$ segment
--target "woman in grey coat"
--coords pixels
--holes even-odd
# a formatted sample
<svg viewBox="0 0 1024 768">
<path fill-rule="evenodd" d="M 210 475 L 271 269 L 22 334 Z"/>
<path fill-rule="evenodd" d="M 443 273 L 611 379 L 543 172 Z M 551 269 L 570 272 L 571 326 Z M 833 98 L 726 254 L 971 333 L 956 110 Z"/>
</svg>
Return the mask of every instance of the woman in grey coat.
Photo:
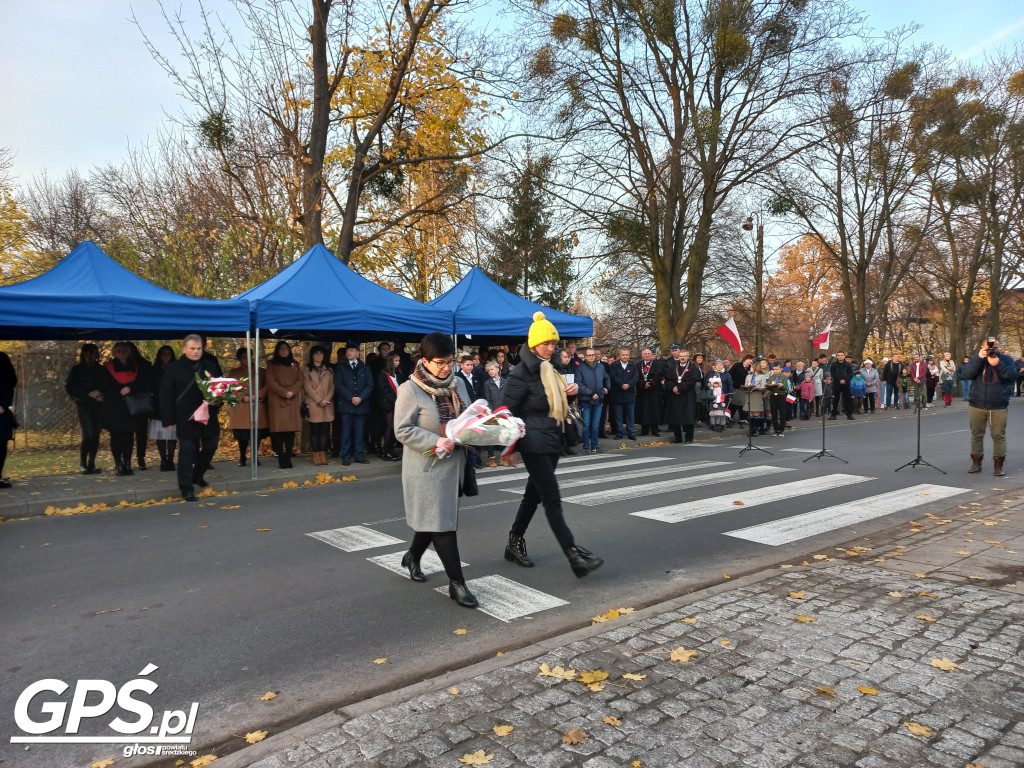
<svg viewBox="0 0 1024 768">
<path fill-rule="evenodd" d="M 401 562 L 413 581 L 426 581 L 420 565 L 421 556 L 432 542 L 449 579 L 449 596 L 460 605 L 475 608 L 479 603 L 466 586 L 457 545 L 458 499 L 467 454 L 445 435 L 445 424 L 459 414 L 471 400 L 462 378 L 455 376 L 454 363 L 455 348 L 451 337 L 435 332 L 424 337 L 420 345 L 420 358 L 412 375 L 399 387 L 394 412 L 394 430 L 397 440 L 409 449 L 403 455 L 402 478 L 407 523 L 415 531 L 410 547 Z M 437 455 L 422 456 L 431 450 Z"/>
</svg>

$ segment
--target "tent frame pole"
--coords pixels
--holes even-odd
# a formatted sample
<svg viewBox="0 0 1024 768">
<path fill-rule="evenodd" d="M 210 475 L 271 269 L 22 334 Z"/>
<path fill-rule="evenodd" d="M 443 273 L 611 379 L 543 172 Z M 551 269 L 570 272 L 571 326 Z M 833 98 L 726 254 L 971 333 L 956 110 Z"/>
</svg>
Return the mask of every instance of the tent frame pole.
<svg viewBox="0 0 1024 768">
<path fill-rule="evenodd" d="M 260 358 L 259 349 L 260 339 L 258 326 L 255 330 L 255 343 L 247 356 L 249 368 L 250 414 L 250 444 L 252 448 L 251 469 L 251 479 L 256 480 L 258 476 L 259 425 L 258 421 L 259 410 L 259 364 Z M 247 331 L 247 349 L 250 341 L 251 331 Z"/>
</svg>

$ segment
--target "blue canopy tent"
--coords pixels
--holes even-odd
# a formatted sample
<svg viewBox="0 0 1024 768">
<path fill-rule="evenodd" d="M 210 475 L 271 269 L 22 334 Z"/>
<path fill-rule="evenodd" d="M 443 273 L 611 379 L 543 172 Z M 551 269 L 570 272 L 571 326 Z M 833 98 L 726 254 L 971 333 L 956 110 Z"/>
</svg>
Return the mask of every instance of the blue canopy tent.
<svg viewBox="0 0 1024 768">
<path fill-rule="evenodd" d="M 552 322 L 562 338 L 585 338 L 593 335 L 593 320 L 589 317 L 570 314 L 539 305 L 502 288 L 477 267 L 473 267 L 454 287 L 427 305 L 454 313 L 453 333 L 471 337 L 474 341 L 521 340 L 527 337 L 534 312 L 540 310 Z"/>
<path fill-rule="evenodd" d="M 0 339 L 34 340 L 129 339 L 159 339 L 191 332 L 220 336 L 242 336 L 249 331 L 249 307 L 247 302 L 235 299 L 219 301 L 185 296 L 155 286 L 119 265 L 91 241 L 85 241 L 46 273 L 21 283 L 0 287 Z"/>
<path fill-rule="evenodd" d="M 430 332 L 450 330 L 452 323 L 451 311 L 431 307 L 394 293 L 376 284 L 347 267 L 323 245 L 317 244 L 277 275 L 236 297 L 251 303 L 251 324 L 260 335 L 294 339 L 324 339 L 369 340 L 382 338 L 395 339 L 418 339 Z"/>
</svg>

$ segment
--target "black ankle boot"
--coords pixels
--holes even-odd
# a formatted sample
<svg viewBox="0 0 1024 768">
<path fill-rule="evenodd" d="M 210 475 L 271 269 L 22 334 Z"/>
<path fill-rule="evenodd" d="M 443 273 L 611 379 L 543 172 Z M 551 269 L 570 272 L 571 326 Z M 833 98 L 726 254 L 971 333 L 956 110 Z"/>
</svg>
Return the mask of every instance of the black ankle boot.
<svg viewBox="0 0 1024 768">
<path fill-rule="evenodd" d="M 408 569 L 411 581 L 422 582 L 426 581 L 426 577 L 422 571 L 419 558 L 413 559 L 411 551 L 407 551 L 403 556 L 401 562 L 402 567 Z"/>
<path fill-rule="evenodd" d="M 582 578 L 603 565 L 604 561 L 581 547 L 574 545 L 565 550 L 566 555 L 569 561 L 573 571 L 577 578 Z"/>
<path fill-rule="evenodd" d="M 506 561 L 513 562 L 522 567 L 533 567 L 534 563 L 528 556 L 523 537 L 510 532 L 504 555 Z"/>
<path fill-rule="evenodd" d="M 468 589 L 465 581 L 457 581 L 451 580 L 449 584 L 449 596 L 460 605 L 471 608 L 476 608 L 479 604 L 477 600 Z"/>
</svg>

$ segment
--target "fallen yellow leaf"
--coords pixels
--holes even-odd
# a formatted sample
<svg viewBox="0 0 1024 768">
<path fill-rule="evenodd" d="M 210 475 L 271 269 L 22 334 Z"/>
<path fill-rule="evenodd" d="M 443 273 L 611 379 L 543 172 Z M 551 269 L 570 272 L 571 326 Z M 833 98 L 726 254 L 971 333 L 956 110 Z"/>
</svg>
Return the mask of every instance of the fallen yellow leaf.
<svg viewBox="0 0 1024 768">
<path fill-rule="evenodd" d="M 497 736 L 502 737 L 506 736 L 514 730 L 514 726 L 508 725 L 499 725 L 493 727 L 493 731 Z"/>
<path fill-rule="evenodd" d="M 619 726 L 623 723 L 617 717 L 611 716 L 607 716 L 603 718 L 603 723 L 614 726 Z"/>
<path fill-rule="evenodd" d="M 615 609 L 611 609 L 605 614 L 592 617 L 592 624 L 602 623 L 618 617 L 620 616 L 620 612 Z"/>
<path fill-rule="evenodd" d="M 723 578 L 727 580 L 731 578 L 728 574 L 723 574 Z"/>
<path fill-rule="evenodd" d="M 699 655 L 696 650 L 688 650 L 681 646 L 679 646 L 671 651 L 670 660 L 676 662 L 681 662 L 685 663 Z"/>
<path fill-rule="evenodd" d="M 258 527 L 257 532 L 268 532 L 271 530 L 268 528 L 259 528 Z"/>
<path fill-rule="evenodd" d="M 904 722 L 903 724 L 912 734 L 929 738 L 934 735 L 933 731 L 928 727 L 915 722 Z"/>
<path fill-rule="evenodd" d="M 222 510 L 228 510 L 241 508 L 241 505 L 224 505 L 219 508 Z"/>
<path fill-rule="evenodd" d="M 926 578 L 926 574 L 922 573 L 915 573 L 914 576 L 918 578 Z"/>
<path fill-rule="evenodd" d="M 730 645 L 731 643 L 731 642 L 727 640 L 723 640 L 722 642 L 721 640 L 721 645 L 726 646 Z"/>
<path fill-rule="evenodd" d="M 584 732 L 577 728 L 574 728 L 570 730 L 563 736 L 562 743 L 570 745 L 586 743 L 587 741 L 587 736 Z"/>
<path fill-rule="evenodd" d="M 784 569 L 792 568 L 794 566 L 791 564 L 783 564 L 779 566 L 779 568 Z"/>
<path fill-rule="evenodd" d="M 278 694 L 275 692 L 269 691 L 259 698 L 262 701 L 267 701 L 277 697 Z"/>
<path fill-rule="evenodd" d="M 465 765 L 486 765 L 493 761 L 495 754 L 485 754 L 484 750 L 480 749 L 473 753 L 466 753 L 463 757 L 459 758 L 459 762 Z"/>
<path fill-rule="evenodd" d="M 593 692 L 600 692 L 604 690 L 606 686 L 602 683 L 596 682 L 587 685 L 588 689 Z"/>
<path fill-rule="evenodd" d="M 461 692 L 460 691 L 457 687 L 452 687 L 449 691 L 451 695 L 457 695 Z"/>
<path fill-rule="evenodd" d="M 861 693 L 867 695 L 877 695 L 878 691 L 876 689 L 865 686 L 860 686 L 856 689 Z"/>
<path fill-rule="evenodd" d="M 919 595 L 920 596 L 928 597 L 933 598 L 938 598 L 937 594 L 933 593 L 924 592 L 920 592 Z"/>
<path fill-rule="evenodd" d="M 194 759 L 189 763 L 190 768 L 202 768 L 217 760 L 217 756 L 212 754 L 208 754 Z"/>
<path fill-rule="evenodd" d="M 816 618 L 804 615 L 796 615 L 796 621 L 803 623 L 809 623 L 816 622 Z"/>
<path fill-rule="evenodd" d="M 820 686 L 815 689 L 818 694 L 824 696 L 831 697 L 835 696 L 835 691 L 826 687 L 820 687 Z"/>
<path fill-rule="evenodd" d="M 549 668 L 547 663 L 540 664 L 539 673 L 542 676 L 548 676 L 570 681 L 575 679 L 576 675 L 575 669 L 564 670 L 562 666 L 557 666 L 553 669 Z"/>
<path fill-rule="evenodd" d="M 915 616 L 915 618 L 924 621 L 933 623 L 937 621 L 935 618 L 927 615 L 920 614 Z"/>
<path fill-rule="evenodd" d="M 815 554 L 814 556 L 813 554 L 813 559 L 818 560 L 823 560 L 827 559 L 827 555 L 821 554 Z"/>
<path fill-rule="evenodd" d="M 930 662 L 931 666 L 938 668 L 944 671 L 951 671 L 960 668 L 958 664 L 946 658 L 938 659 L 933 658 Z"/>
<path fill-rule="evenodd" d="M 740 500 L 735 500 L 737 501 L 733 501 L 733 505 L 740 506 L 744 506 L 744 502 Z"/>
<path fill-rule="evenodd" d="M 247 743 L 252 744 L 257 743 L 265 739 L 268 734 L 268 731 L 262 730 L 258 730 L 246 734 L 245 739 Z"/>
<path fill-rule="evenodd" d="M 459 635 L 466 635 L 468 630 L 464 628 L 461 628 L 459 629 L 454 630 L 454 634 Z"/>
<path fill-rule="evenodd" d="M 115 762 L 111 757 L 106 759 L 94 762 L 91 764 L 90 768 L 107 768 Z"/>
<path fill-rule="evenodd" d="M 281 487 L 286 489 L 297 488 L 299 487 L 298 483 L 294 481 L 288 481 L 283 483 Z"/>
<path fill-rule="evenodd" d="M 904 596 L 902 592 L 896 591 L 891 591 L 886 594 L 892 597 L 899 598 L 900 598 Z"/>
<path fill-rule="evenodd" d="M 626 673 L 621 676 L 625 679 L 630 680 L 637 681 L 645 679 L 647 675 L 645 674 Z"/>
<path fill-rule="evenodd" d="M 383 657 L 381 658 L 376 659 L 372 662 L 375 664 L 382 664 L 387 662 L 387 657 Z"/>
<path fill-rule="evenodd" d="M 681 622 L 689 624 L 696 624 L 699 620 L 695 617 L 687 617 L 680 620 Z"/>
<path fill-rule="evenodd" d="M 806 599 L 807 596 L 805 592 L 789 592 L 788 597 L 795 599 L 801 600 Z"/>
<path fill-rule="evenodd" d="M 634 768 L 641 768 L 642 764 L 643 763 L 639 760 L 635 760 L 631 762 L 631 766 Z"/>
<path fill-rule="evenodd" d="M 963 555 L 969 555 L 973 554 L 970 551 L 966 550 L 958 550 L 957 549 L 956 554 Z"/>
<path fill-rule="evenodd" d="M 593 671 L 584 672 L 579 675 L 578 681 L 586 685 L 590 685 L 599 682 L 608 678 L 609 674 L 610 673 L 599 670 L 591 670 Z"/>
</svg>

